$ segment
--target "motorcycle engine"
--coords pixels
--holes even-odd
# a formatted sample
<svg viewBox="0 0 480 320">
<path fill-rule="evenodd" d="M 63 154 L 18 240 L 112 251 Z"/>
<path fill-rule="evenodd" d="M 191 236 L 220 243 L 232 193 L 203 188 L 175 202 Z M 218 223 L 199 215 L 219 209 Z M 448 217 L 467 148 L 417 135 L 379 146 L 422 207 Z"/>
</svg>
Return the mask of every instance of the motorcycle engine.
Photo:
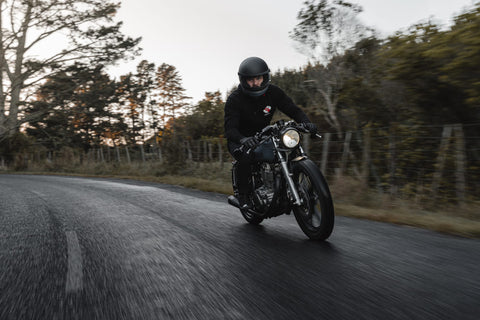
<svg viewBox="0 0 480 320">
<path fill-rule="evenodd" d="M 255 204 L 255 206 L 258 211 L 265 212 L 268 210 L 274 194 L 272 190 L 263 185 L 254 190 L 253 196 L 253 200 Z"/>
</svg>

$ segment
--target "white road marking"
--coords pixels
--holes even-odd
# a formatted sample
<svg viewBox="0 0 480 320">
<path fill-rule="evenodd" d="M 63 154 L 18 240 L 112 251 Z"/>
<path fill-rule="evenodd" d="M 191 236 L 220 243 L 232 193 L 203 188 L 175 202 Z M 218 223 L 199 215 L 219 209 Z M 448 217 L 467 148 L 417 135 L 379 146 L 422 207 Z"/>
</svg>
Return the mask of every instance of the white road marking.
<svg viewBox="0 0 480 320">
<path fill-rule="evenodd" d="M 67 274 L 66 285 L 65 289 L 67 293 L 75 292 L 81 290 L 83 287 L 83 270 L 82 261 L 81 250 L 77 236 L 76 231 L 66 231 L 65 234 L 66 234 L 68 255 L 68 269 Z"/>
</svg>

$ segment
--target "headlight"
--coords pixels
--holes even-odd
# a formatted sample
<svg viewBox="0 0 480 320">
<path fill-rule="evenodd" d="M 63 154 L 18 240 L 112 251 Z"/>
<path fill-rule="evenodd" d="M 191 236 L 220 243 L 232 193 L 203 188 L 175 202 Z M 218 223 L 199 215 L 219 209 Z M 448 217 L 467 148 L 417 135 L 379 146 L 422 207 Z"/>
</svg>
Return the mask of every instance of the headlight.
<svg viewBox="0 0 480 320">
<path fill-rule="evenodd" d="M 283 133 L 282 138 L 283 145 L 288 148 L 293 148 L 297 146 L 299 144 L 300 140 L 300 137 L 299 132 L 293 129 L 289 129 Z"/>
</svg>

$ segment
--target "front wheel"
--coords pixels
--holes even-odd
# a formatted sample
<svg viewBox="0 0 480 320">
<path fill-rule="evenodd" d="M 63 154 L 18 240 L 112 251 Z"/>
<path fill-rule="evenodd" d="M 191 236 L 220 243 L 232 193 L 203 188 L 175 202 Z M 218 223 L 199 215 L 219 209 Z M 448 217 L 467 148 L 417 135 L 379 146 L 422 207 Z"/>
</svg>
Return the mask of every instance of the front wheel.
<svg viewBox="0 0 480 320">
<path fill-rule="evenodd" d="M 296 163 L 293 168 L 294 181 L 298 189 L 299 195 L 302 200 L 302 205 L 294 207 L 293 211 L 296 219 L 301 229 L 310 239 L 323 241 L 329 237 L 332 232 L 334 224 L 334 210 L 333 203 L 329 188 L 324 177 L 316 165 L 312 161 L 307 159 Z"/>
</svg>

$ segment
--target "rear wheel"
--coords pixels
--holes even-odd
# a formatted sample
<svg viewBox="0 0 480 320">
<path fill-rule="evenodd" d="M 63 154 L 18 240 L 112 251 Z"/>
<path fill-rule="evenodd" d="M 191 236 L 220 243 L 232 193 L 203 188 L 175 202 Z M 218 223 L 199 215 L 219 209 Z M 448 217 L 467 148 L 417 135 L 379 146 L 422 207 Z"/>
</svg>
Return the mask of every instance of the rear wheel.
<svg viewBox="0 0 480 320">
<path fill-rule="evenodd" d="M 332 232 L 334 224 L 334 210 L 332 198 L 326 181 L 318 168 L 312 161 L 307 159 L 296 163 L 293 168 L 294 180 L 298 189 L 299 195 L 302 200 L 302 205 L 294 207 L 293 211 L 296 219 L 303 232 L 311 239 L 321 241 L 327 239 Z"/>
</svg>

